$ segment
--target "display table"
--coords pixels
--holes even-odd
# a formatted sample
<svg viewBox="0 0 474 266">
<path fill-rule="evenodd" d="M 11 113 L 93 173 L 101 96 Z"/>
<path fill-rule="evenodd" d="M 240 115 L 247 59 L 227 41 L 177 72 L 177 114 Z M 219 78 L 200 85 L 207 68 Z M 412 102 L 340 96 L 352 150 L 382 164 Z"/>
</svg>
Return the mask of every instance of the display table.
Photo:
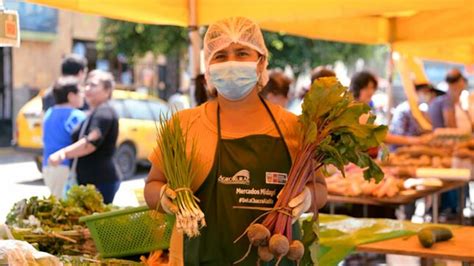
<svg viewBox="0 0 474 266">
<path fill-rule="evenodd" d="M 426 258 L 433 258 L 454 260 L 468 262 L 474 262 L 474 227 L 462 226 L 464 227 L 452 228 L 453 238 L 448 241 L 437 243 L 431 248 L 425 248 L 420 244 L 416 235 L 391 239 L 367 244 L 357 245 L 356 250 L 360 252 L 395 254 L 421 257 Z"/>
<path fill-rule="evenodd" d="M 462 192 L 461 195 L 464 195 L 464 187 L 467 183 L 467 181 L 445 181 L 442 187 L 435 188 L 431 188 L 424 190 L 417 191 L 417 193 L 409 196 L 399 195 L 389 198 L 379 198 L 364 196 L 352 197 L 346 196 L 332 195 L 328 195 L 328 203 L 330 207 L 330 213 L 334 215 L 334 203 L 339 203 L 360 204 L 364 205 L 387 206 L 392 206 L 403 205 L 411 203 L 418 199 L 423 198 L 429 196 L 433 196 L 433 222 L 436 223 L 438 222 L 438 198 L 439 194 L 445 192 L 456 189 L 461 189 Z M 464 201 L 460 200 L 461 210 L 464 206 Z M 460 198 L 462 199 L 465 197 L 461 196 Z"/>
</svg>

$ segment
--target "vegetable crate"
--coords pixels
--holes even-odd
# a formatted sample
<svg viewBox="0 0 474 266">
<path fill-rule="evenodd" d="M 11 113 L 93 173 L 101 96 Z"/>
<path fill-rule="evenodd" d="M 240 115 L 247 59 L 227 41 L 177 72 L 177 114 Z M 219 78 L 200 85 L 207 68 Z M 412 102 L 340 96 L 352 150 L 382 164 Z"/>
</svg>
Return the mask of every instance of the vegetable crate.
<svg viewBox="0 0 474 266">
<path fill-rule="evenodd" d="M 166 249 L 168 248 L 175 217 L 152 210 L 145 206 L 130 208 L 82 217 L 80 219 L 81 222 L 85 222 L 91 233 L 93 239 L 97 247 L 97 249 L 104 258 L 113 257 L 121 257 L 146 253 L 155 250 Z"/>
</svg>

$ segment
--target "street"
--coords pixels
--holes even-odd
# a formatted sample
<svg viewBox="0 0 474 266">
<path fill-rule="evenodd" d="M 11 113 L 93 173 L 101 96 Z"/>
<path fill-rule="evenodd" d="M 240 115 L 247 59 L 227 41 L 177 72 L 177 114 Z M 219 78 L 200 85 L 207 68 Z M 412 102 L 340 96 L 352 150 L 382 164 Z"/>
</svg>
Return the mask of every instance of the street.
<svg viewBox="0 0 474 266">
<path fill-rule="evenodd" d="M 4 222 L 7 214 L 15 202 L 33 196 L 49 196 L 49 189 L 44 185 L 41 174 L 38 170 L 31 154 L 16 151 L 12 148 L 0 148 L 0 224 Z M 138 206 L 139 202 L 135 194 L 135 190 L 143 189 L 144 183 L 144 178 L 146 177 L 148 168 L 139 167 L 136 175 L 132 178 L 122 183 L 119 190 L 115 196 L 113 204 L 120 206 Z"/>
</svg>

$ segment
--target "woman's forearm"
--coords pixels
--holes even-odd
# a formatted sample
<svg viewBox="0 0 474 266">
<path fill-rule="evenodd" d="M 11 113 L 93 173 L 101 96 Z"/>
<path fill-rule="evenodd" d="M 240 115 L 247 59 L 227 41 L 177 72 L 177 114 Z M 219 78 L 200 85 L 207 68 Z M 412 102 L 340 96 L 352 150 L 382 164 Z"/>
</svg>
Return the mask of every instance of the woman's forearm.
<svg viewBox="0 0 474 266">
<path fill-rule="evenodd" d="M 419 141 L 417 137 L 405 136 L 396 135 L 388 133 L 385 138 L 384 141 L 384 142 L 388 144 L 401 145 L 414 145 L 419 144 Z"/>
<path fill-rule="evenodd" d="M 146 202 L 150 209 L 155 209 L 156 211 L 157 207 L 161 207 L 160 204 L 160 193 L 162 186 L 166 184 L 165 183 L 161 181 L 153 180 L 154 181 L 150 181 L 145 184 L 144 193 L 144 197 Z"/>
<path fill-rule="evenodd" d="M 80 139 L 74 143 L 64 148 L 63 149 L 65 157 L 66 158 L 73 158 L 82 157 L 88 155 L 92 153 L 96 150 L 96 147 L 87 141 L 86 138 L 82 138 Z"/>
</svg>

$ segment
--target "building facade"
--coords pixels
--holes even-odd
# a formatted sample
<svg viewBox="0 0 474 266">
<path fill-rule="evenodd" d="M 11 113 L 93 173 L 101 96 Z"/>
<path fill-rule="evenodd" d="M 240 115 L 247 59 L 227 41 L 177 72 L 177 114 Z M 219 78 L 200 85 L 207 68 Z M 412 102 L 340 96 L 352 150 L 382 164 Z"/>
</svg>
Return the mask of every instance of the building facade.
<svg viewBox="0 0 474 266">
<path fill-rule="evenodd" d="M 60 74 L 60 65 L 63 57 L 72 52 L 80 53 L 88 57 L 96 57 L 95 43 L 100 26 L 101 21 L 100 17 L 49 8 L 24 2 L 12 2 L 6 1 L 6 8 L 18 10 L 20 18 L 20 31 L 21 45 L 17 48 L 0 48 L 0 146 L 9 146 L 13 136 L 15 118 L 20 108 L 29 100 L 36 95 L 43 89 L 48 88 Z M 96 58 L 91 58 L 92 67 L 95 67 Z"/>
</svg>

